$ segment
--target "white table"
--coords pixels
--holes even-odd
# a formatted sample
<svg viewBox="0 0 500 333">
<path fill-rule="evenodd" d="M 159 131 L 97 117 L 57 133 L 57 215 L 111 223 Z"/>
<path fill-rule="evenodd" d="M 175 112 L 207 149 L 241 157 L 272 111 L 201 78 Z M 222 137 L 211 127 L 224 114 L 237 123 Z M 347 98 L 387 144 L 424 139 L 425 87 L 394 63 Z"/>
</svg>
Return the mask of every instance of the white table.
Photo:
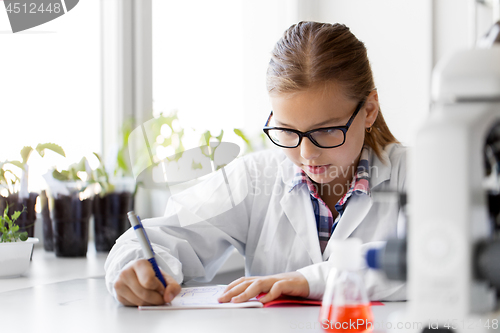
<svg viewBox="0 0 500 333">
<path fill-rule="evenodd" d="M 318 320 L 319 306 L 270 308 L 197 310 L 167 311 L 141 311 L 136 308 L 121 306 L 105 289 L 103 265 L 107 254 L 94 252 L 93 245 L 89 244 L 89 251 L 86 258 L 56 258 L 54 253 L 46 252 L 40 247 L 35 249 L 31 266 L 26 276 L 14 279 L 0 279 L 0 332 L 35 332 L 66 333 L 83 332 L 87 333 L 102 332 L 215 332 L 299 332 L 324 332 Z M 384 321 L 391 312 L 404 307 L 404 303 L 385 303 L 385 305 L 372 307 L 376 321 Z"/>
<path fill-rule="evenodd" d="M 89 243 L 87 253 L 87 257 L 71 258 L 60 258 L 55 256 L 54 252 L 46 252 L 40 244 L 36 244 L 29 270 L 21 277 L 9 279 L 0 279 L 0 293 L 25 288 L 82 278 L 96 277 L 100 277 L 104 276 L 104 263 L 108 253 L 97 253 L 93 243 Z"/>
</svg>

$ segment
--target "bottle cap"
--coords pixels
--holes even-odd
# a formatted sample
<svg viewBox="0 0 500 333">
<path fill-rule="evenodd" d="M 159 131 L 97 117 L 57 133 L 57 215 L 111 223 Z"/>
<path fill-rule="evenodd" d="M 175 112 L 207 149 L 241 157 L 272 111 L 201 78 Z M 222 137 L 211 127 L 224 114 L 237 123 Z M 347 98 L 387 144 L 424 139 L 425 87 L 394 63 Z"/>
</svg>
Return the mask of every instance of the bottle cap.
<svg viewBox="0 0 500 333">
<path fill-rule="evenodd" d="M 369 249 L 366 254 L 366 262 L 369 268 L 376 269 L 381 269 L 380 257 L 381 255 L 382 250 L 381 249 L 373 248 L 374 249 Z"/>
<path fill-rule="evenodd" d="M 332 246 L 332 249 L 329 261 L 333 267 L 335 267 L 341 270 L 357 270 L 361 268 L 362 250 L 361 252 L 362 242 L 360 239 L 354 238 L 350 238 L 343 240 L 332 240 L 330 246 Z"/>
</svg>

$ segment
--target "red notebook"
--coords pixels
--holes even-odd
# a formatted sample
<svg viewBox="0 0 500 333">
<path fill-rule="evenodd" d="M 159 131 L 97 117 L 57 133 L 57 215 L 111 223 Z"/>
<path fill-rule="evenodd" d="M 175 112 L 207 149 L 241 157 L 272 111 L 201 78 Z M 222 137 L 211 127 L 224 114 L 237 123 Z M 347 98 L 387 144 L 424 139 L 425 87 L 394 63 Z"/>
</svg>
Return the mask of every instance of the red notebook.
<svg viewBox="0 0 500 333">
<path fill-rule="evenodd" d="M 264 307 L 285 307 L 306 306 L 321 306 L 322 300 L 315 300 L 294 296 L 282 295 L 276 299 L 271 301 L 264 304 Z M 378 306 L 385 305 L 381 302 L 377 301 L 373 301 L 369 304 L 372 306 Z M 266 293 L 262 293 L 255 297 L 259 300 L 266 295 Z"/>
</svg>

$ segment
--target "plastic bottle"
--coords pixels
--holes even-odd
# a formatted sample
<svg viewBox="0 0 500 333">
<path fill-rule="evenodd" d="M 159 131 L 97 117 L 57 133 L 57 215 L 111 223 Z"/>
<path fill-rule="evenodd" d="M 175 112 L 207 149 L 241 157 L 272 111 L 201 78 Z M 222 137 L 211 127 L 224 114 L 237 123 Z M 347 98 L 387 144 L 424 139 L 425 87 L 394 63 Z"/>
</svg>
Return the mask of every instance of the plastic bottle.
<svg viewBox="0 0 500 333">
<path fill-rule="evenodd" d="M 332 254 L 329 260 L 332 266 L 332 268 L 329 274 L 320 312 L 320 321 L 323 329 L 327 332 L 341 332 L 356 333 L 369 332 L 373 330 L 373 316 L 362 278 L 359 273 L 361 262 L 361 240 L 353 238 L 336 241 L 329 246 L 333 246 Z"/>
</svg>

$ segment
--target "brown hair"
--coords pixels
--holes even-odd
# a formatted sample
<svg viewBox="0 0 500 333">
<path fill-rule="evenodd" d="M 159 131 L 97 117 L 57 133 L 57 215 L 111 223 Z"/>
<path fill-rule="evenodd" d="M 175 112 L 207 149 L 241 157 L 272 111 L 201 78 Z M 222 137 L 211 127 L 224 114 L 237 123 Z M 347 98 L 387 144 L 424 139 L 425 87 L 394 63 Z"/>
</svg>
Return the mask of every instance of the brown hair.
<svg viewBox="0 0 500 333">
<path fill-rule="evenodd" d="M 291 93 L 308 89 L 322 83 L 335 82 L 340 83 L 348 98 L 359 100 L 366 98 L 375 87 L 371 68 L 364 44 L 355 37 L 345 25 L 313 22 L 301 22 L 291 26 L 276 44 L 272 53 L 267 72 L 267 89 L 269 94 Z M 370 133 L 365 132 L 365 143 L 372 148 L 379 158 L 382 149 L 388 144 L 398 142 L 389 129 L 380 110 Z"/>
</svg>

